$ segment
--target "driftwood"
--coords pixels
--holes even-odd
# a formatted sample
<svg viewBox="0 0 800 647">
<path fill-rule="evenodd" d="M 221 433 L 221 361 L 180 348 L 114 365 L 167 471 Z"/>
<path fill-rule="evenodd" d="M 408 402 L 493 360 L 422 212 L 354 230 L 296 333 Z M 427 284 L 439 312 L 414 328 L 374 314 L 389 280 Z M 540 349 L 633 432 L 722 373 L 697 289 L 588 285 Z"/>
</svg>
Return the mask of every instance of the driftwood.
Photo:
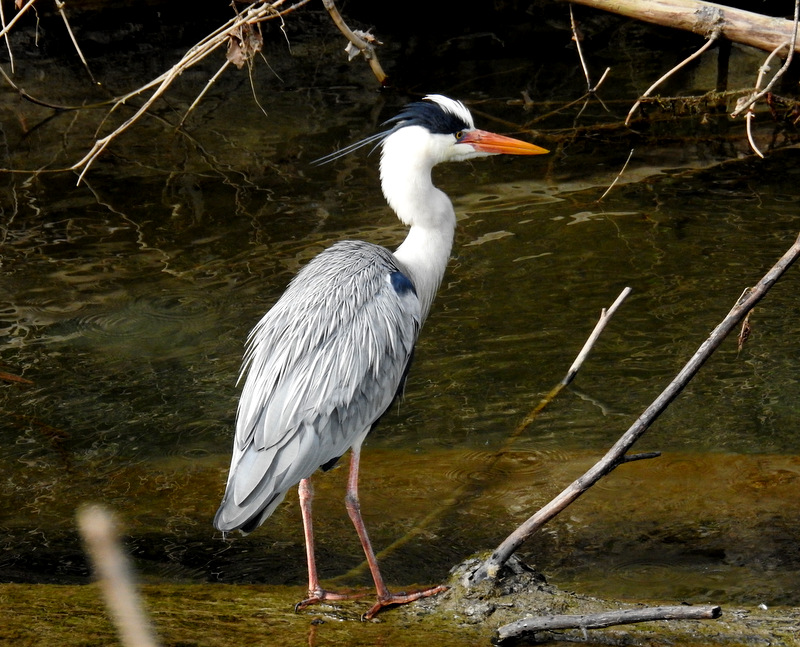
<svg viewBox="0 0 800 647">
<path fill-rule="evenodd" d="M 645 2 L 641 0 L 569 0 L 575 4 L 583 5 L 651 23 L 689 31 L 708 37 L 717 30 L 726 39 L 770 52 L 776 49 L 785 48 L 793 37 L 793 21 L 764 15 L 700 0 L 649 0 Z"/>
<path fill-rule="evenodd" d="M 465 586 L 472 586 L 487 580 L 495 579 L 503 566 L 519 547 L 548 521 L 556 516 L 603 477 L 625 462 L 654 457 L 652 454 L 626 456 L 627 452 L 685 387 L 732 330 L 743 321 L 752 308 L 763 298 L 772 286 L 800 255 L 800 235 L 782 257 L 753 288 L 745 290 L 734 306 L 673 380 L 604 456 L 584 474 L 573 482 L 552 500 L 513 531 L 474 572 L 468 574 L 463 582 Z"/>
<path fill-rule="evenodd" d="M 536 635 L 555 630 L 576 629 L 584 630 L 589 629 L 605 628 L 618 625 L 652 621 L 714 619 L 720 618 L 722 612 L 720 606 L 661 606 L 648 608 L 606 612 L 593 614 L 544 616 L 536 618 L 527 618 L 501 626 L 496 632 L 492 642 L 498 645 L 508 645 L 523 640 L 527 642 L 535 642 L 540 638 Z M 551 636 L 543 636 L 544 640 L 549 640 Z"/>
</svg>

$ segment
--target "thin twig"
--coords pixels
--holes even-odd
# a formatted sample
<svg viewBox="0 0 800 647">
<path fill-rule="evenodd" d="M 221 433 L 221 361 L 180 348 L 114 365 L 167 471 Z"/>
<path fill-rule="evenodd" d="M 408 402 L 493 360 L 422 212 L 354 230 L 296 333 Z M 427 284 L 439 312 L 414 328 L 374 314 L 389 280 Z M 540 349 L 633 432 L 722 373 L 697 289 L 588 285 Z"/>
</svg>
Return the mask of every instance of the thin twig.
<svg viewBox="0 0 800 647">
<path fill-rule="evenodd" d="M 178 124 L 177 129 L 181 128 L 189 115 L 198 104 L 220 76 L 232 62 L 228 58 L 226 60 L 216 73 L 211 78 L 186 111 Z"/>
<path fill-rule="evenodd" d="M 0 37 L 5 37 L 10 30 L 16 23 L 34 3 L 37 0 L 28 0 L 28 2 L 21 8 L 19 10 L 12 20 L 7 24 L 3 24 L 3 28 L 0 32 Z"/>
<path fill-rule="evenodd" d="M 529 537 L 573 502 L 604 476 L 623 463 L 627 452 L 655 421 L 693 378 L 730 332 L 767 293 L 772 286 L 800 255 L 800 235 L 792 246 L 764 276 L 754 288 L 748 290 L 739 298 L 734 306 L 673 380 L 602 458 L 552 500 L 514 530 L 475 571 L 466 575 L 464 583 L 468 587 L 488 579 L 494 579 L 511 556 Z"/>
<path fill-rule="evenodd" d="M 96 85 L 98 85 L 98 83 L 94 77 L 84 56 L 79 46 L 76 38 L 72 30 L 64 9 L 66 3 L 61 0 L 54 0 L 56 7 L 64 22 L 68 33 L 75 49 L 92 82 Z"/>
<path fill-rule="evenodd" d="M 705 44 L 694 53 L 675 66 L 660 78 L 643 93 L 630 110 L 624 123 L 629 126 L 632 117 L 641 104 L 643 99 L 647 97 L 661 84 L 671 76 L 686 65 L 704 53 L 716 41 L 720 34 L 719 28 L 716 28 L 708 38 Z"/>
<path fill-rule="evenodd" d="M 581 37 L 578 31 L 574 16 L 572 4 L 569 4 L 569 8 L 570 22 L 572 34 L 572 40 L 575 42 L 577 51 L 579 58 L 587 84 L 587 90 L 591 91 L 591 82 L 588 69 L 582 52 L 581 43 Z"/>
<path fill-rule="evenodd" d="M 798 25 L 800 22 L 800 0 L 795 0 L 792 37 L 789 46 L 789 50 L 783 65 L 774 76 L 765 88 L 759 92 L 758 89 L 764 68 L 769 69 L 768 64 L 772 57 L 786 46 L 786 42 L 782 44 L 773 51 L 759 71 L 759 80 L 756 86 L 756 90 L 748 100 L 739 104 L 731 115 L 733 117 L 739 116 L 743 111 L 747 110 L 755 103 L 766 95 L 774 86 L 777 81 L 788 69 L 792 61 L 797 41 Z"/>
<path fill-rule="evenodd" d="M 760 90 L 763 78 L 770 68 L 769 66 L 773 58 L 778 55 L 779 51 L 789 44 L 788 41 L 781 44 L 770 53 L 764 63 L 760 66 L 754 90 L 748 98 L 742 97 L 737 102 L 737 108 L 731 116 L 734 117 L 741 112 L 739 106 L 748 110 L 745 115 L 746 133 L 751 148 L 759 157 L 764 158 L 763 154 L 755 143 L 752 131 L 752 122 L 755 118 L 753 107 Z"/>
<path fill-rule="evenodd" d="M 606 79 L 611 70 L 611 67 L 606 67 L 600 79 L 594 87 L 589 90 L 590 92 L 595 93 Z"/>
<path fill-rule="evenodd" d="M 592 332 L 574 361 L 568 370 L 564 378 L 549 391 L 522 421 L 510 436 L 510 440 L 515 439 L 528 427 L 532 424 L 541 411 L 550 404 L 563 389 L 572 382 L 585 361 L 594 345 L 611 318 L 622 303 L 633 290 L 626 286 L 608 309 L 602 309 L 600 317 Z"/>
<path fill-rule="evenodd" d="M 582 39 L 577 27 L 574 17 L 572 4 L 569 4 L 570 22 L 572 33 L 572 38 L 575 43 L 579 58 L 587 84 L 587 93 L 592 94 L 597 91 L 609 73 L 611 68 L 607 67 L 596 85 L 592 86 L 587 65 L 582 51 L 581 42 Z"/>
<path fill-rule="evenodd" d="M 622 168 L 609 186 L 597 201 L 598 203 L 604 199 L 619 180 L 624 173 L 631 159 L 635 149 L 631 149 L 627 158 Z"/>
<path fill-rule="evenodd" d="M 30 95 L 23 89 L 18 87 L 0 65 L 0 75 L 7 84 L 23 99 L 32 103 L 57 111 L 68 111 L 96 107 L 99 105 L 107 105 L 111 102 L 104 102 L 104 104 L 98 104 L 91 106 L 84 105 L 78 106 L 63 106 L 50 103 L 38 99 Z M 0 6 L 3 4 L 0 1 Z"/>
<path fill-rule="evenodd" d="M 12 75 L 15 71 L 14 58 L 12 49 L 10 44 L 10 40 L 7 32 L 4 28 L 4 38 L 9 58 L 10 67 Z M 0 23 L 5 29 L 6 25 L 5 14 L 2 1 L 0 1 Z"/>
<path fill-rule="evenodd" d="M 132 570 L 126 555 L 122 551 L 112 515 L 102 506 L 91 506 L 80 510 L 78 514 L 78 523 L 80 532 L 92 561 L 104 595 L 107 607 L 120 635 L 120 639 L 125 647 L 157 647 L 158 643 L 133 580 Z"/>
<path fill-rule="evenodd" d="M 602 309 L 600 318 L 579 354 L 576 358 L 562 382 L 565 386 L 572 382 L 580 369 L 589 353 L 612 316 L 632 291 L 631 287 L 626 287 L 608 309 Z"/>
</svg>

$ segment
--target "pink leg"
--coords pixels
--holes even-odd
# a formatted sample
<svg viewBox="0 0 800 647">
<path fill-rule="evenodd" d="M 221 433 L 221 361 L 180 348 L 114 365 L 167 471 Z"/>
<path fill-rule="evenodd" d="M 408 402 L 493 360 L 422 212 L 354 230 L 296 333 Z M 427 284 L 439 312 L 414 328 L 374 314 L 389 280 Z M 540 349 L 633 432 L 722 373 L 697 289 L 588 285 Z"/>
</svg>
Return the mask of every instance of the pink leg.
<svg viewBox="0 0 800 647">
<path fill-rule="evenodd" d="M 360 456 L 360 446 L 354 446 L 351 450 L 351 464 L 345 501 L 347 510 L 360 539 L 376 587 L 378 600 L 364 615 L 363 619 L 370 619 L 384 607 L 407 603 L 425 597 L 431 596 L 447 590 L 447 586 L 440 585 L 429 589 L 409 593 L 391 594 L 387 588 L 378 567 L 377 561 L 360 512 L 360 505 L 358 493 L 358 483 Z"/>
<path fill-rule="evenodd" d="M 298 603 L 295 607 L 295 612 L 315 603 L 348 599 L 361 596 L 358 594 L 345 594 L 326 591 L 320 586 L 316 567 L 311 506 L 313 498 L 313 488 L 308 478 L 300 481 L 298 490 L 301 512 L 303 521 L 309 583 L 308 588 L 308 598 Z"/>
</svg>

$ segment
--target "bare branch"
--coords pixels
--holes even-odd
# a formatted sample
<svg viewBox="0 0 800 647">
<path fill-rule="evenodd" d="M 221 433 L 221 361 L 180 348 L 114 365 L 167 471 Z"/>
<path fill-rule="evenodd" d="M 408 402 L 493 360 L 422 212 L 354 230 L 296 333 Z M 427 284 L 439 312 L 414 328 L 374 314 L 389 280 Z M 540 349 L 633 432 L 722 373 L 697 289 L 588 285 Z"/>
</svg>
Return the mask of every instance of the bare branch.
<svg viewBox="0 0 800 647">
<path fill-rule="evenodd" d="M 526 428 L 532 424 L 540 412 L 553 401 L 562 390 L 573 381 L 586 358 L 610 319 L 622 303 L 632 291 L 630 287 L 626 287 L 608 309 L 603 309 L 595 327 L 563 379 L 554 387 L 545 396 L 523 420 L 510 436 L 507 445 L 522 433 Z"/>
<path fill-rule="evenodd" d="M 92 164 L 114 139 L 123 133 L 142 117 L 184 71 L 201 61 L 218 48 L 229 43 L 230 33 L 236 33 L 242 26 L 274 18 L 279 18 L 305 4 L 310 0 L 300 0 L 288 8 L 281 11 L 277 9 L 286 0 L 277 0 L 271 3 L 262 2 L 249 6 L 245 12 L 238 14 L 187 51 L 178 63 L 158 77 L 132 92 L 117 98 L 108 115 L 112 113 L 129 99 L 155 87 L 152 94 L 137 111 L 109 134 L 97 140 L 87 154 L 80 160 L 71 166 L 69 170 L 80 171 L 77 183 L 80 184 Z"/>
<path fill-rule="evenodd" d="M 209 80 L 206 85 L 186 111 L 178 124 L 177 128 L 181 128 L 191 112 L 197 106 L 204 96 L 231 63 L 231 61 L 226 58 L 226 60 L 216 73 Z"/>
<path fill-rule="evenodd" d="M 632 291 L 631 287 L 626 287 L 608 309 L 603 309 L 599 320 L 586 342 L 562 381 L 562 384 L 567 385 L 572 382 L 595 343 L 613 315 L 625 299 L 629 296 Z"/>
<path fill-rule="evenodd" d="M 572 4 L 570 4 L 569 7 L 570 22 L 572 33 L 572 39 L 575 43 L 579 58 L 587 84 L 587 90 L 591 91 L 592 87 L 588 70 L 582 51 L 581 44 L 582 37 L 578 32 L 576 22 L 575 22 Z"/>
<path fill-rule="evenodd" d="M 28 0 L 24 6 L 19 9 L 19 10 L 12 20 L 6 24 L 3 24 L 3 28 L 0 32 L 0 37 L 5 37 L 6 35 L 16 23 L 26 12 L 34 3 L 37 0 Z"/>
<path fill-rule="evenodd" d="M 14 62 L 14 58 L 13 53 L 8 35 L 7 30 L 3 29 L 4 33 L 3 37 L 5 41 L 6 47 L 9 57 L 9 61 L 12 75 L 15 71 Z M 3 8 L 3 4 L 4 3 L 0 2 L 0 24 L 4 28 L 6 27 L 5 13 Z"/>
<path fill-rule="evenodd" d="M 587 84 L 587 93 L 592 94 L 596 92 L 607 76 L 611 69 L 610 67 L 607 67 L 596 85 L 592 86 L 587 65 L 582 50 L 581 43 L 582 37 L 577 27 L 573 12 L 572 4 L 569 5 L 570 18 L 570 22 L 572 33 L 572 39 L 575 43 L 579 58 Z"/>
</svg>

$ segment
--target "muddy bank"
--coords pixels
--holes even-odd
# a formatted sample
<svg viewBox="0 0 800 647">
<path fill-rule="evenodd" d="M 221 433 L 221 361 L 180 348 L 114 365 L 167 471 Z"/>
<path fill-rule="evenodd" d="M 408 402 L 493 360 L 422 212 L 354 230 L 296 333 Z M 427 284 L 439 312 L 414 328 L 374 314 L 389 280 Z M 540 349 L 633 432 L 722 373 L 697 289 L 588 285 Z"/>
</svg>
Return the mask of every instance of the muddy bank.
<svg viewBox="0 0 800 647">
<path fill-rule="evenodd" d="M 381 614 L 374 622 L 360 622 L 360 615 L 369 605 L 363 601 L 354 601 L 292 613 L 293 604 L 304 595 L 301 587 L 279 587 L 244 585 L 144 585 L 144 600 L 163 645 L 214 647 L 242 643 L 267 644 L 277 647 L 304 644 L 314 647 L 345 645 L 349 647 L 387 645 L 398 647 L 426 644 L 475 647 L 490 645 L 497 627 L 529 615 L 578 614 L 641 607 L 560 590 L 529 569 L 517 567 L 494 585 L 467 592 L 458 586 L 460 571 L 453 574 L 451 590 L 440 597 Z M 4 609 L 4 620 L 0 629 L 0 643 L 22 646 L 43 644 L 87 647 L 116 644 L 116 634 L 107 617 L 96 586 L 0 585 L 0 600 Z M 542 640 L 567 641 L 600 645 L 694 646 L 799 645 L 800 609 L 785 607 L 765 609 L 723 605 L 722 616 L 719 620 L 648 623 L 591 631 L 586 638 L 579 629 L 540 636 Z M 372 591 L 366 591 L 365 600 L 371 600 Z"/>
</svg>

